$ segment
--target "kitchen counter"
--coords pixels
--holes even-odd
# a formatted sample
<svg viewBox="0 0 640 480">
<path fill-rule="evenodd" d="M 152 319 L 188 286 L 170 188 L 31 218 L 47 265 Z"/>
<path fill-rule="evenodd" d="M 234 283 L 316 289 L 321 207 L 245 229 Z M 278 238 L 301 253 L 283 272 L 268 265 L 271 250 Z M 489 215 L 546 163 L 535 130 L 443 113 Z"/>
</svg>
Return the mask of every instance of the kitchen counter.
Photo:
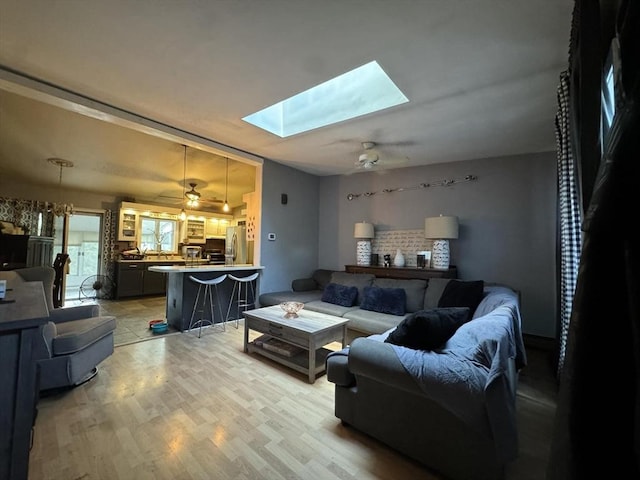
<svg viewBox="0 0 640 480">
<path fill-rule="evenodd" d="M 121 263 L 135 263 L 139 262 L 150 263 L 168 263 L 183 264 L 186 262 L 184 258 L 178 256 L 166 258 L 153 256 L 152 256 L 137 260 L 131 259 L 117 259 L 116 262 Z M 209 261 L 205 259 L 201 259 L 196 261 L 199 263 L 206 263 Z"/>
<path fill-rule="evenodd" d="M 151 269 L 160 266 L 164 267 L 171 266 L 185 267 L 187 263 L 184 258 L 176 255 L 167 255 L 168 259 L 163 256 L 150 255 L 142 259 L 136 260 L 120 259 L 115 261 L 116 289 L 116 299 L 130 297 L 154 295 L 164 295 L 166 292 L 166 272 L 157 272 Z M 195 263 L 199 265 L 207 266 L 211 264 L 209 259 L 198 259 Z M 193 263 L 190 259 L 188 263 L 191 267 Z"/>
<path fill-rule="evenodd" d="M 261 270 L 265 268 L 262 266 L 256 266 L 249 264 L 223 265 L 207 264 L 200 264 L 198 265 L 178 265 L 152 266 L 148 268 L 151 271 L 162 273 L 190 273 L 215 272 L 228 272 L 250 270 Z"/>
<path fill-rule="evenodd" d="M 167 277 L 166 312 L 167 322 L 180 331 L 188 330 L 198 288 L 198 284 L 190 280 L 190 276 L 204 280 L 216 278 L 223 274 L 231 273 L 239 277 L 243 277 L 264 269 L 264 267 L 248 264 L 226 265 L 160 265 L 147 267 L 151 272 L 165 273 Z M 230 301 L 233 288 L 233 282 L 227 279 L 218 286 L 219 304 L 214 309 L 214 315 L 215 323 L 224 322 Z M 255 300 L 259 297 L 259 286 L 260 276 L 256 282 Z"/>
</svg>

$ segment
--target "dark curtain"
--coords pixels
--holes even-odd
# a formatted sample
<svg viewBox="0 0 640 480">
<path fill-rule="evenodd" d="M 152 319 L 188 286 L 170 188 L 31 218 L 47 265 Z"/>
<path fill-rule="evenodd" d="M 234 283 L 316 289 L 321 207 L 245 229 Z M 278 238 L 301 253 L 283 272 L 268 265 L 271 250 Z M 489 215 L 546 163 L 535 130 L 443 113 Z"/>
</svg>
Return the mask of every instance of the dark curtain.
<svg viewBox="0 0 640 480">
<path fill-rule="evenodd" d="M 547 479 L 622 478 L 640 478 L 640 242 L 632 234 L 640 202 L 635 188 L 640 178 L 640 110 L 640 14 L 638 1 L 577 0 L 571 39 L 570 98 L 574 153 L 581 170 L 580 183 L 585 209 L 583 228 L 583 243 L 567 339 L 566 356 L 560 375 L 558 405 L 547 473 Z M 603 64 L 613 40 L 617 53 L 616 82 L 616 111 L 612 127 L 600 144 L 600 117 Z"/>
</svg>

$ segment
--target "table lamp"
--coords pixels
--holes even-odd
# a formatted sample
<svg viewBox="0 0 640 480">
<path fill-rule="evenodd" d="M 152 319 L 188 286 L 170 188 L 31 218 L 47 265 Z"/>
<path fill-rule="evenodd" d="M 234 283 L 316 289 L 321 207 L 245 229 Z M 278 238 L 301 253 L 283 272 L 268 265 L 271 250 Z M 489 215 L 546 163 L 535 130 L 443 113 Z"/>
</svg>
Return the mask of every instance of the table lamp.
<svg viewBox="0 0 640 480">
<path fill-rule="evenodd" d="M 374 238 L 374 228 L 373 224 L 365 222 L 355 223 L 354 234 L 354 238 L 358 239 L 357 244 L 357 266 L 370 266 L 371 248 L 371 239 Z"/>
<path fill-rule="evenodd" d="M 425 218 L 425 238 L 433 239 L 432 258 L 432 269 L 447 270 L 449 267 L 450 258 L 449 239 L 458 239 L 458 218 L 455 216 L 445 216 L 441 215 L 437 217 L 431 217 Z"/>
</svg>

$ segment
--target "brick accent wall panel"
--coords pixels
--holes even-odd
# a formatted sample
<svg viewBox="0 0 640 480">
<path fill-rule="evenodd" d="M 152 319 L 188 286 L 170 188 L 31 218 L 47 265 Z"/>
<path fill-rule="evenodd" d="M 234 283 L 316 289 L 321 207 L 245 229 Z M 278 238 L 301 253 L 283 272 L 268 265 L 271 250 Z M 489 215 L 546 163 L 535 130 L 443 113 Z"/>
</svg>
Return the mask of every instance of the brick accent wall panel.
<svg viewBox="0 0 640 480">
<path fill-rule="evenodd" d="M 398 248 L 405 257 L 405 266 L 410 267 L 417 267 L 417 251 L 432 250 L 432 240 L 424 238 L 424 229 L 418 230 L 406 230 L 376 231 L 374 240 L 372 238 L 372 253 L 380 255 L 378 265 L 383 265 L 383 256 L 387 254 L 391 255 L 392 264 Z"/>
</svg>

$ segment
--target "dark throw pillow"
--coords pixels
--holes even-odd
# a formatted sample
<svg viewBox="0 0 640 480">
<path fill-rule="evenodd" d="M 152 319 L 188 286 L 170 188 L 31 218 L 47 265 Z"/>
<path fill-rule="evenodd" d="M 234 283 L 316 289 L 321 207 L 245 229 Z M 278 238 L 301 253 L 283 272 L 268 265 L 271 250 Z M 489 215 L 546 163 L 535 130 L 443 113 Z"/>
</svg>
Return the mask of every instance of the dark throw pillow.
<svg viewBox="0 0 640 480">
<path fill-rule="evenodd" d="M 446 286 L 439 300 L 438 305 L 439 308 L 448 307 L 468 307 L 470 310 L 470 316 L 472 316 L 483 297 L 484 293 L 484 280 L 472 281 L 450 280 Z"/>
<path fill-rule="evenodd" d="M 347 307 L 350 307 L 354 305 L 356 301 L 358 293 L 357 287 L 353 286 L 347 286 L 334 283 L 328 283 L 325 288 L 321 300 L 325 302 Z"/>
<path fill-rule="evenodd" d="M 400 288 L 384 288 L 369 286 L 364 288 L 364 294 L 363 299 L 360 305 L 360 309 L 401 316 L 405 314 L 406 302 L 406 293 L 404 289 Z"/>
<path fill-rule="evenodd" d="M 385 342 L 418 350 L 432 350 L 443 346 L 453 335 L 458 328 L 470 319 L 470 309 L 466 307 L 449 307 L 447 308 L 437 308 L 418 311 L 405 318 L 388 336 Z"/>
</svg>

